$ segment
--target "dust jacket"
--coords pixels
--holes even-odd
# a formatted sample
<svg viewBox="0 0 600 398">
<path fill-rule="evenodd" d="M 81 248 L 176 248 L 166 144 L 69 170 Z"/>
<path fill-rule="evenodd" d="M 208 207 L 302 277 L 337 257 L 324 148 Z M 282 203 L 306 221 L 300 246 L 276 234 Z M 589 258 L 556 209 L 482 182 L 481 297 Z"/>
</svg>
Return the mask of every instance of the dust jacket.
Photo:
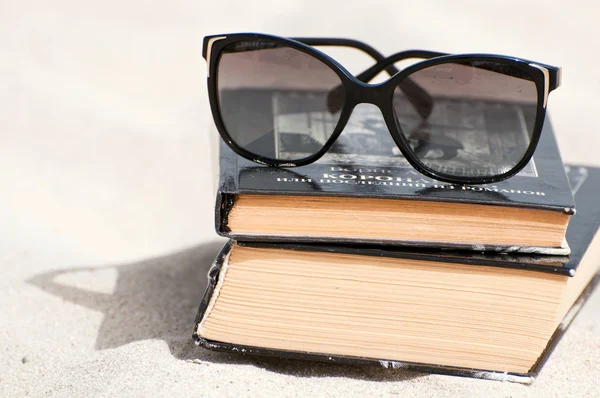
<svg viewBox="0 0 600 398">
<path fill-rule="evenodd" d="M 228 227 L 228 216 L 235 203 L 236 196 L 245 194 L 325 196 L 365 198 L 377 198 L 464 203 L 548 210 L 571 215 L 575 213 L 575 205 L 550 121 L 546 120 L 539 144 L 532 160 L 518 175 L 499 183 L 475 186 L 446 184 L 423 176 L 410 166 L 397 150 L 377 108 L 358 106 L 338 141 L 324 157 L 314 164 L 295 168 L 278 168 L 261 166 L 236 155 L 224 142 L 220 142 L 220 161 L 219 178 L 215 210 L 215 227 L 219 235 L 239 240 L 256 241 L 330 242 L 336 239 L 299 236 L 248 235 L 233 233 Z M 483 246 L 481 250 L 533 252 L 560 255 L 568 254 L 568 245 L 552 248 Z M 280 114 L 275 121 L 289 127 L 292 123 L 310 123 L 313 127 L 323 122 L 318 117 L 282 121 Z M 387 245 L 433 246 L 429 243 L 394 241 L 368 240 L 363 242 Z M 492 139 L 468 133 L 462 140 L 479 140 Z M 448 247 L 472 249 L 472 246 L 449 243 Z M 457 159 L 457 167 L 465 160 Z M 286 147 L 282 145 L 280 150 L 284 151 Z M 489 167 L 482 163 L 481 168 Z"/>
<path fill-rule="evenodd" d="M 578 203 L 579 214 L 574 215 L 568 228 L 567 235 L 571 248 L 571 255 L 562 257 L 519 254 L 477 253 L 462 251 L 432 250 L 420 250 L 401 248 L 363 247 L 315 244 L 269 244 L 253 242 L 235 243 L 243 245 L 279 247 L 296 250 L 328 251 L 378 256 L 386 256 L 455 262 L 477 266 L 488 266 L 518 268 L 539 272 L 559 273 L 570 277 L 574 276 L 600 226 L 600 207 L 597 200 L 600 190 L 600 168 L 577 166 L 565 166 L 572 191 Z M 465 377 L 514 382 L 527 384 L 532 383 L 567 329 L 577 314 L 600 281 L 600 273 L 592 278 L 561 322 L 548 342 L 545 349 L 536 362 L 528 372 L 523 374 L 500 372 L 486 370 L 397 361 L 387 358 L 368 358 L 282 350 L 245 346 L 209 340 L 203 338 L 197 334 L 198 327 L 206 312 L 220 274 L 222 263 L 231 249 L 233 241 L 229 241 L 217 256 L 208 274 L 208 285 L 196 316 L 193 337 L 197 345 L 212 350 L 236 353 L 352 364 L 378 365 L 386 368 L 403 369 Z"/>
</svg>

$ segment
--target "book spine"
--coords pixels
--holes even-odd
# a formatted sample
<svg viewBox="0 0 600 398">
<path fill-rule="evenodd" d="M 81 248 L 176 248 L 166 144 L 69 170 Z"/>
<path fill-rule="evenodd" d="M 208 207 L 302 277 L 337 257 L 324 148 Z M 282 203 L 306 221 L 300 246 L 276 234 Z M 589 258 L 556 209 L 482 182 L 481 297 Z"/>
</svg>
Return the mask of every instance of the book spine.
<svg viewBox="0 0 600 398">
<path fill-rule="evenodd" d="M 233 243 L 229 240 L 217 255 L 207 274 L 208 283 L 197 313 L 195 320 L 195 326 L 193 334 L 194 338 L 197 338 L 198 327 L 204 317 L 216 287 L 223 263 L 228 254 L 230 253 Z"/>
<path fill-rule="evenodd" d="M 227 226 L 229 213 L 233 207 L 235 196 L 239 191 L 238 171 L 238 158 L 233 151 L 229 149 L 225 143 L 221 139 L 219 150 L 220 154 L 219 165 L 219 181 L 216 195 L 215 214 L 215 231 L 221 236 L 227 236 L 231 231 Z"/>
<path fill-rule="evenodd" d="M 217 194 L 215 209 L 215 229 L 218 235 L 226 237 L 230 237 L 231 231 L 228 226 L 229 214 L 234 205 L 235 201 L 235 195 L 229 193 L 225 193 L 220 188 Z"/>
</svg>

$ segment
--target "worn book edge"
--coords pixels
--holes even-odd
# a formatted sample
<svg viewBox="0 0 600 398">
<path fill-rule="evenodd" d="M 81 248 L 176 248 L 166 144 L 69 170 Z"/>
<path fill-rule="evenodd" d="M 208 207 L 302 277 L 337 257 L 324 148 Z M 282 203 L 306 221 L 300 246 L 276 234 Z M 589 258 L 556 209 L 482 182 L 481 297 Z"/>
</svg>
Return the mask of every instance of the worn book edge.
<svg viewBox="0 0 600 398">
<path fill-rule="evenodd" d="M 285 242 L 294 243 L 298 242 L 309 243 L 329 243 L 359 245 L 366 245 L 375 244 L 385 246 L 427 248 L 460 250 L 494 252 L 521 254 L 534 254 L 560 256 L 566 256 L 571 254 L 571 250 L 565 238 L 562 245 L 558 247 L 534 246 L 500 245 L 471 244 L 456 242 L 423 241 L 405 240 L 383 239 L 368 239 L 338 236 L 324 237 L 308 237 L 304 235 L 282 234 L 240 234 L 219 232 L 220 236 L 227 237 L 236 240 L 248 242 Z"/>
</svg>

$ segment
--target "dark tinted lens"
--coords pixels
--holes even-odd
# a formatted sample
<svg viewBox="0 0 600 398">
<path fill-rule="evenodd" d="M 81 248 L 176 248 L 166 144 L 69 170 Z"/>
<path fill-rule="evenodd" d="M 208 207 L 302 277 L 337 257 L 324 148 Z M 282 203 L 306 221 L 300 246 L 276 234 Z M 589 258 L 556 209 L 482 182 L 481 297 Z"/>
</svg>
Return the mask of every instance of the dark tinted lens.
<svg viewBox="0 0 600 398">
<path fill-rule="evenodd" d="M 257 40 L 237 42 L 229 45 L 223 51 L 218 64 L 217 81 L 220 111 L 225 128 L 237 145 L 254 154 L 271 159 L 286 160 L 298 160 L 311 156 L 320 150 L 331 136 L 339 120 L 341 106 L 331 107 L 332 90 L 337 98 L 343 98 L 344 93 L 341 79 L 330 67 L 312 56 L 278 42 Z"/>
<path fill-rule="evenodd" d="M 503 174 L 514 168 L 524 156 L 532 137 L 537 109 L 537 89 L 532 77 L 525 72 L 513 66 L 492 62 L 473 61 L 469 62 L 445 63 L 420 70 L 410 75 L 411 79 L 429 93 L 433 98 L 433 109 L 429 117 L 424 118 L 418 114 L 399 88 L 394 91 L 394 106 L 397 119 L 415 154 L 430 169 L 449 176 L 472 177 L 487 177 Z"/>
</svg>

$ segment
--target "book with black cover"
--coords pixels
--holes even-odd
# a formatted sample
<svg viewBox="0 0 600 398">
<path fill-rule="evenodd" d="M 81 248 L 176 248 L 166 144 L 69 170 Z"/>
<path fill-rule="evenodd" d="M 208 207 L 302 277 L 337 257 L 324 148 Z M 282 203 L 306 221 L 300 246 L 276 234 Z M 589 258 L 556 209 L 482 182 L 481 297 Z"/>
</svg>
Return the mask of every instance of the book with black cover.
<svg viewBox="0 0 600 398">
<path fill-rule="evenodd" d="M 532 382 L 577 313 L 598 283 L 600 275 L 593 276 L 598 268 L 598 247 L 599 239 L 597 232 L 600 225 L 600 207 L 597 200 L 600 189 L 600 169 L 574 166 L 567 166 L 570 182 L 578 204 L 579 213 L 572 218 L 567 234 L 572 250 L 570 257 L 560 257 L 514 254 L 488 254 L 437 250 L 418 250 L 402 248 L 360 247 L 319 244 L 268 244 L 252 242 L 238 243 L 231 241 L 225 245 L 208 274 L 209 283 L 197 315 L 193 336 L 197 344 L 208 349 L 241 353 L 345 363 L 373 364 L 391 368 L 399 368 L 469 377 L 526 383 Z M 251 346 L 224 341 L 211 340 L 203 337 L 201 325 L 215 305 L 218 285 L 223 283 L 222 267 L 234 245 L 242 245 L 248 247 L 270 247 L 274 250 L 283 250 L 336 253 L 439 262 L 462 264 L 475 267 L 519 269 L 542 275 L 560 274 L 569 280 L 577 274 L 578 267 L 585 260 L 587 268 L 583 272 L 592 272 L 590 277 L 578 280 L 585 286 L 572 290 L 578 294 L 568 303 L 570 307 L 561 312 L 565 314 L 535 362 L 527 372 L 516 372 L 497 371 L 484 368 L 468 368 L 457 366 L 439 365 L 434 358 L 428 361 L 417 363 L 391 357 L 385 358 L 332 354 L 325 351 L 317 352 L 267 348 L 256 345 Z M 368 346 L 370 341 L 364 341 L 364 345 Z"/>
<path fill-rule="evenodd" d="M 576 209 L 550 122 L 546 121 L 540 142 L 533 159 L 518 175 L 506 181 L 480 186 L 465 186 L 442 183 L 421 175 L 409 165 L 396 148 L 376 108 L 361 104 L 355 110 L 348 125 L 333 148 L 315 164 L 296 168 L 280 168 L 264 167 L 238 156 L 222 142 L 220 148 L 220 170 L 215 219 L 217 234 L 244 241 L 343 242 L 454 248 L 510 252 L 514 251 L 561 255 L 568 254 L 568 246 L 563 239 L 569 217 Z M 431 228 L 430 232 L 448 229 L 450 236 L 466 236 L 465 228 L 481 240 L 467 238 L 463 240 L 415 238 L 411 230 L 398 238 L 393 236 L 363 236 L 353 232 L 353 227 L 341 227 L 332 235 L 323 235 L 323 230 L 340 222 L 339 218 L 325 217 L 322 225 L 315 217 L 307 228 L 316 230 L 309 233 L 298 228 L 298 220 L 311 215 L 311 205 L 302 206 L 304 202 L 316 198 L 336 200 L 358 199 L 393 200 L 392 206 L 398 211 L 417 202 L 422 208 L 421 213 L 434 213 L 425 205 L 433 203 L 457 205 L 448 210 L 454 221 L 448 226 Z M 524 244 L 522 238 L 484 239 L 485 234 L 473 231 L 485 224 L 479 221 L 468 224 L 463 221 L 475 215 L 490 224 L 486 211 L 497 211 L 498 206 L 508 211 L 497 218 L 500 227 L 489 228 L 492 234 L 499 231 L 520 233 L 520 227 L 502 223 L 512 209 L 536 211 L 546 217 L 559 220 L 560 226 L 552 244 Z M 245 220 L 232 218 L 242 198 L 272 198 L 277 202 L 263 205 L 272 215 L 265 221 L 269 227 L 277 223 L 276 229 L 260 226 L 251 231 L 236 227 L 236 222 Z M 296 149 L 302 142 L 294 142 L 294 134 L 285 131 L 293 130 L 294 123 L 308 123 L 317 131 L 319 123 L 327 123 L 318 115 L 285 115 L 273 115 L 280 151 L 285 152 L 287 145 Z M 454 119 L 458 126 L 448 127 L 448 136 L 457 137 L 468 146 L 472 140 L 478 147 L 496 145 L 499 139 L 484 135 L 486 129 L 467 117 Z M 446 151 L 445 156 L 455 156 L 457 170 L 463 160 L 459 151 Z M 418 226 L 426 227 L 431 218 L 422 216 Z M 342 212 L 340 217 L 349 220 L 357 215 L 348 210 L 347 216 Z M 368 227 L 374 216 L 360 223 Z M 369 207 L 374 202 L 365 202 L 358 207 Z M 382 223 L 380 230 L 392 229 Z M 511 217 L 518 219 L 522 213 L 517 213 Z M 400 221 L 391 225 L 399 228 Z M 490 165 L 480 164 L 482 170 Z M 338 210 L 344 206 L 331 205 Z M 464 205 L 477 205 L 474 209 Z M 423 233 L 425 237 L 435 234 Z M 524 236 L 533 236 L 528 231 Z"/>
</svg>

